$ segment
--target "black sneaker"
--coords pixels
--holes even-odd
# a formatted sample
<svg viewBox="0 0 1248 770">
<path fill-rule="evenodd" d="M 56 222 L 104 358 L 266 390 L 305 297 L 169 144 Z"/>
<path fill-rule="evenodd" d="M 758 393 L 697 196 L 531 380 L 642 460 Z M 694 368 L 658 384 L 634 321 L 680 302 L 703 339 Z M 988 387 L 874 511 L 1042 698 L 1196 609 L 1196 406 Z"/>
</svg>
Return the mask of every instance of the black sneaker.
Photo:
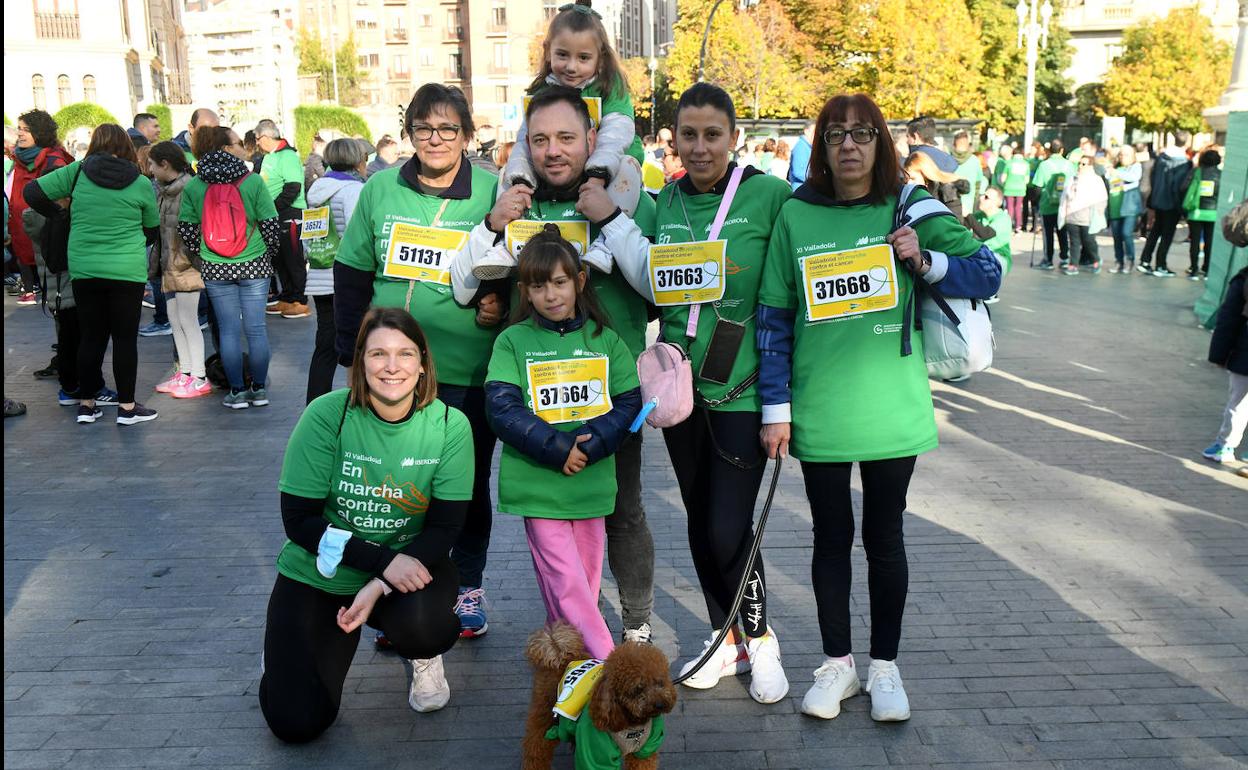
<svg viewBox="0 0 1248 770">
<path fill-rule="evenodd" d="M 157 411 L 146 407 L 140 403 L 136 403 L 133 408 L 128 410 L 119 406 L 116 421 L 120 425 L 130 425 L 153 420 L 158 417 Z"/>
<path fill-rule="evenodd" d="M 95 406 L 89 407 L 81 404 L 77 409 L 76 422 L 80 424 L 91 424 L 103 416 L 102 410 Z"/>
<path fill-rule="evenodd" d="M 49 364 L 46 368 L 33 371 L 33 376 L 38 379 L 54 379 L 59 377 L 58 359 L 55 355 Z"/>
<path fill-rule="evenodd" d="M 1137 271 L 1150 276 L 1154 272 L 1150 264 L 1145 262 L 1141 262 L 1136 264 L 1136 269 Z"/>
<path fill-rule="evenodd" d="M 1034 269 L 1050 271 L 1054 270 L 1054 266 L 1051 261 L 1044 261 L 1035 265 L 1034 264 Z"/>
<path fill-rule="evenodd" d="M 1174 277 L 1175 273 L 1163 267 L 1158 267 L 1152 272 L 1152 276 L 1165 278 Z"/>
</svg>

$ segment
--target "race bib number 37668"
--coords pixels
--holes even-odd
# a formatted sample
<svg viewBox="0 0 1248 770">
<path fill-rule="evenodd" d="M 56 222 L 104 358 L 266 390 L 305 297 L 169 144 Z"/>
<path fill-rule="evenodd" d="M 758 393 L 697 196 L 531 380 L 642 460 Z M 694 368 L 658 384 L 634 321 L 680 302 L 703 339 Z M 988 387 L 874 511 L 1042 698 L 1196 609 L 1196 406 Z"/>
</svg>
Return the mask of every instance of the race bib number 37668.
<svg viewBox="0 0 1248 770">
<path fill-rule="evenodd" d="M 885 244 L 810 256 L 800 259 L 803 286 L 807 308 L 807 321 L 812 322 L 891 309 L 899 302 L 892 246 Z"/>
<path fill-rule="evenodd" d="M 451 282 L 449 268 L 455 256 L 465 247 L 469 233 L 462 231 L 413 225 L 405 223 L 395 223 L 392 228 L 386 254 L 383 275 L 388 277 L 432 283 L 449 286 Z"/>
<path fill-rule="evenodd" d="M 605 357 L 594 357 L 531 362 L 527 363 L 527 376 L 533 412 L 544 421 L 550 424 L 589 420 L 612 411 L 612 402 L 608 391 L 609 373 L 609 360 Z"/>
</svg>

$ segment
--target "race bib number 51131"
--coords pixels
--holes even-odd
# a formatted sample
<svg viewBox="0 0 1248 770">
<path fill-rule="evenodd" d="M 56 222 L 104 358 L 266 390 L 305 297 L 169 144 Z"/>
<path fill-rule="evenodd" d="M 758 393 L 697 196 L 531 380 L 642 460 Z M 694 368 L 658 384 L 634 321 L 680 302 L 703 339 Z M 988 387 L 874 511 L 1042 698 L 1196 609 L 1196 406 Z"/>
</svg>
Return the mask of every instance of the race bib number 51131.
<svg viewBox="0 0 1248 770">
<path fill-rule="evenodd" d="M 613 406 L 607 387 L 609 380 L 609 358 L 599 357 L 566 359 L 527 363 L 527 374 L 533 412 L 544 421 L 551 424 L 588 420 L 610 412 Z"/>
<path fill-rule="evenodd" d="M 468 238 L 468 232 L 440 228 L 419 226 L 405 223 L 395 223 L 392 228 L 386 254 L 383 273 L 386 277 L 419 281 L 447 286 L 451 284 L 449 268 L 454 258 L 464 247 Z"/>
<path fill-rule="evenodd" d="M 891 309 L 897 305 L 898 297 L 895 266 L 892 247 L 886 244 L 810 256 L 800 260 L 807 311 L 807 321 L 812 322 Z"/>
</svg>

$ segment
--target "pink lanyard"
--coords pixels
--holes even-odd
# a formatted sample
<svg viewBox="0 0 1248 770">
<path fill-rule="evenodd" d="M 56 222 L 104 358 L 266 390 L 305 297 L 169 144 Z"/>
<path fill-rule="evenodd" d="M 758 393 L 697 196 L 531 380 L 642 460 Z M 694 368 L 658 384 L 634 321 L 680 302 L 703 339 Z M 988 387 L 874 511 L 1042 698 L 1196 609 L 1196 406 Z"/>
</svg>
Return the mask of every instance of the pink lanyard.
<svg viewBox="0 0 1248 770">
<path fill-rule="evenodd" d="M 743 175 L 743 170 L 742 166 L 736 166 L 733 171 L 715 218 L 708 234 L 708 241 L 717 240 L 720 232 L 725 221 L 732 202 Z M 690 305 L 686 332 L 686 336 L 691 339 L 695 337 L 700 316 L 702 304 Z M 691 228 L 691 238 L 693 233 Z"/>
</svg>

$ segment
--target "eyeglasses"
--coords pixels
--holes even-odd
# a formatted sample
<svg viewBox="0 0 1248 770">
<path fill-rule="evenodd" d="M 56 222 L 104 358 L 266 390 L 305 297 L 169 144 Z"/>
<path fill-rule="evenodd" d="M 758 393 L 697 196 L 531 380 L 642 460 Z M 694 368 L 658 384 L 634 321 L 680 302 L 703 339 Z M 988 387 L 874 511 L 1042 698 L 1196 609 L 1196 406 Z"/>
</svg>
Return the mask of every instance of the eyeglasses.
<svg viewBox="0 0 1248 770">
<path fill-rule="evenodd" d="M 427 125 L 412 124 L 408 128 L 409 135 L 415 140 L 420 141 L 427 141 L 432 138 L 435 130 L 441 140 L 447 142 L 452 141 L 457 138 L 461 130 L 461 126 L 452 124 L 443 125 L 435 127 Z"/>
<path fill-rule="evenodd" d="M 866 144 L 871 142 L 879 135 L 879 130 L 873 127 L 860 127 L 848 130 L 836 129 L 828 129 L 823 134 L 823 138 L 826 143 L 832 145 L 839 145 L 845 142 L 847 137 L 852 137 L 855 144 Z"/>
</svg>

